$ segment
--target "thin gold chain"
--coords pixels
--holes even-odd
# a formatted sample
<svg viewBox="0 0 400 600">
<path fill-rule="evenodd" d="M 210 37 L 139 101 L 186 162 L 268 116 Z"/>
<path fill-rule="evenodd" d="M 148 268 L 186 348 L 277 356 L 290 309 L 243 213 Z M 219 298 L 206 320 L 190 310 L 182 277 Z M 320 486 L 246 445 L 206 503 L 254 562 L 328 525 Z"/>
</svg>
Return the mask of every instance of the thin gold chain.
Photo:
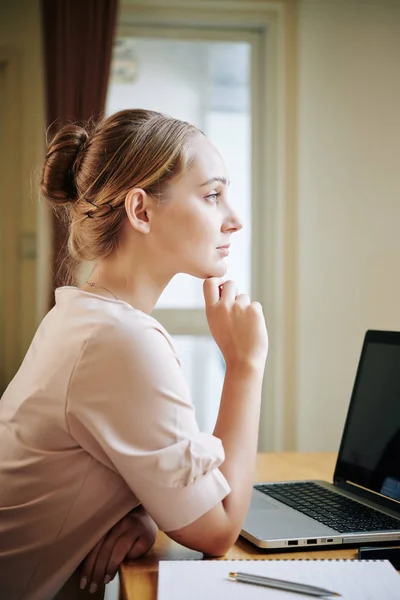
<svg viewBox="0 0 400 600">
<path fill-rule="evenodd" d="M 111 291 L 103 286 L 87 281 L 85 282 L 91 287 L 96 287 L 104 290 L 111 294 L 115 299 L 119 300 L 115 294 Z"/>
</svg>

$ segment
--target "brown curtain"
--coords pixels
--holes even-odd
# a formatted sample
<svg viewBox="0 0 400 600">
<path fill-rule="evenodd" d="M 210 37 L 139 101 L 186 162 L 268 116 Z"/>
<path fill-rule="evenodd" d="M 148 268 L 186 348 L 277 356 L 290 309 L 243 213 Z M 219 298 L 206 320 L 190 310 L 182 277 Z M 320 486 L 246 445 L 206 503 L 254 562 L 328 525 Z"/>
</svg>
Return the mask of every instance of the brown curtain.
<svg viewBox="0 0 400 600">
<path fill-rule="evenodd" d="M 106 98 L 117 10 L 118 0 L 41 0 L 46 95 L 46 119 L 52 133 L 65 121 L 85 121 L 90 118 L 100 118 L 104 110 Z M 53 274 L 52 283 L 53 290 L 64 283 L 66 278 L 65 261 L 67 237 L 66 225 L 54 214 L 53 219 Z"/>
</svg>

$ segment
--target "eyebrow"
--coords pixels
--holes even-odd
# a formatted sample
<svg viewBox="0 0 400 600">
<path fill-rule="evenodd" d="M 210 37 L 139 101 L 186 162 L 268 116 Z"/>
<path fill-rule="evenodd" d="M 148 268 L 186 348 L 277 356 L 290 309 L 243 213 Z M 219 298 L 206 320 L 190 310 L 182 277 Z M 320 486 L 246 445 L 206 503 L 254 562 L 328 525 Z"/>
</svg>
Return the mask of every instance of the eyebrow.
<svg viewBox="0 0 400 600">
<path fill-rule="evenodd" d="M 224 177 L 220 176 L 215 176 L 217 177 L 214 177 L 199 185 L 201 186 L 198 187 L 202 187 L 208 185 L 209 185 L 215 182 L 220 182 L 224 184 L 225 185 L 229 185 L 230 182 Z"/>
</svg>

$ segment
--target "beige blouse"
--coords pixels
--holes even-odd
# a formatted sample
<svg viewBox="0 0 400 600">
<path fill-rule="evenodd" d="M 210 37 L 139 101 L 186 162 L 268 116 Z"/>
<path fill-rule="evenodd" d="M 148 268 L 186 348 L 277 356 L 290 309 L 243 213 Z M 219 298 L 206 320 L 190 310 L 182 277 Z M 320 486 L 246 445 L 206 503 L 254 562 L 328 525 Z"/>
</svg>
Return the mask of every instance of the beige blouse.
<svg viewBox="0 0 400 600">
<path fill-rule="evenodd" d="M 156 320 L 122 301 L 101 297 L 70 286 L 56 290 L 56 305 L 42 321 L 20 368 L 0 402 L 0 597 L 9 600 L 45 600 L 53 597 L 95 544 L 122 516 L 141 503 L 162 530 L 168 531 L 184 527 L 197 519 L 221 501 L 231 490 L 218 468 L 225 458 L 221 441 L 213 436 L 199 431 L 190 397 L 170 336 Z"/>
</svg>

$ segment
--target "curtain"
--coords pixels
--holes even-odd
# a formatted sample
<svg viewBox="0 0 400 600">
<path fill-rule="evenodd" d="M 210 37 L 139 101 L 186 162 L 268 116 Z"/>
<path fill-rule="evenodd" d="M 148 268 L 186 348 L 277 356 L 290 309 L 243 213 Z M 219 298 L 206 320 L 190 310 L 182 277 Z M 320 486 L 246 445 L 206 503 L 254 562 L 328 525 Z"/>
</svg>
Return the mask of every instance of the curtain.
<svg viewBox="0 0 400 600">
<path fill-rule="evenodd" d="M 108 84 L 118 0 L 41 0 L 45 78 L 46 116 L 47 125 L 52 133 L 62 124 L 67 121 L 85 121 L 90 118 L 100 118 L 104 112 Z M 67 239 L 67 226 L 54 214 L 52 220 L 53 235 L 52 276 L 52 290 L 65 283 L 67 275 L 65 263 Z"/>
</svg>

